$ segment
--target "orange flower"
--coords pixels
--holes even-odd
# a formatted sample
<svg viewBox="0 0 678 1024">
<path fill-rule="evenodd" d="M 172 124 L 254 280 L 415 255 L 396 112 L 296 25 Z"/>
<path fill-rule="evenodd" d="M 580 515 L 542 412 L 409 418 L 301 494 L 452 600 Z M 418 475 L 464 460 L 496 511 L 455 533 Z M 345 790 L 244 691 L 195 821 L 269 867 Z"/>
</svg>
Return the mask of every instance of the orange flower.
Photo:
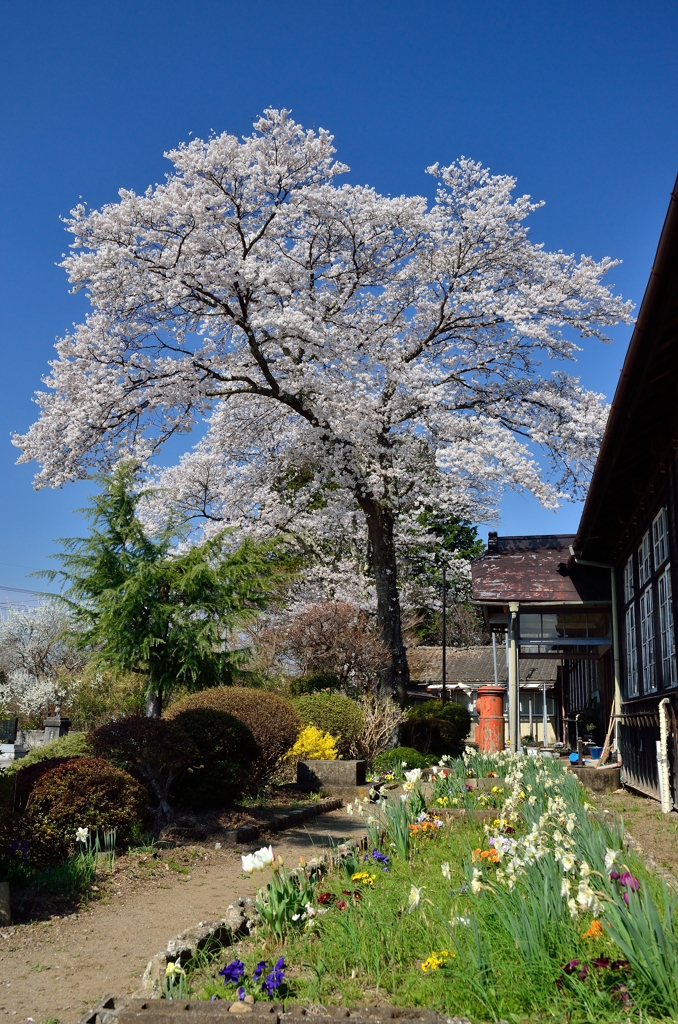
<svg viewBox="0 0 678 1024">
<path fill-rule="evenodd" d="M 583 933 L 583 937 L 594 939 L 603 937 L 605 933 L 602 925 L 600 921 L 595 918 L 588 929 Z"/>
</svg>

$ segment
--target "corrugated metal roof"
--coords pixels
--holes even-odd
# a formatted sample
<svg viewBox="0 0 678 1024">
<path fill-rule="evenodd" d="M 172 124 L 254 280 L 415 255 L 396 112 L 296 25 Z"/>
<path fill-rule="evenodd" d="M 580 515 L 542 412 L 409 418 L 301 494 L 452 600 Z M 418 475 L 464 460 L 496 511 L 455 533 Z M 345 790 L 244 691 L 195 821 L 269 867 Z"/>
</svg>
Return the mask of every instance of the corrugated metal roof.
<svg viewBox="0 0 678 1024">
<path fill-rule="evenodd" d="M 511 544 L 504 547 L 499 537 L 497 549 L 487 551 L 472 563 L 473 600 L 480 603 L 517 601 L 556 604 L 564 603 L 605 602 L 610 600 L 609 571 L 578 566 L 572 562 L 569 550 L 571 536 L 548 539 L 548 546 L 541 548 L 515 543 L 522 540 L 529 541 L 534 538 L 506 538 Z"/>
<path fill-rule="evenodd" d="M 447 648 L 446 678 L 448 683 L 494 684 L 494 668 L 492 646 L 469 648 Z M 407 653 L 411 682 L 420 684 L 442 682 L 442 647 L 421 647 L 409 648 Z M 520 682 L 545 682 L 552 684 L 557 679 L 557 662 L 551 659 L 520 659 Z M 498 645 L 497 652 L 498 678 L 501 685 L 506 681 L 506 662 L 504 648 Z"/>
</svg>

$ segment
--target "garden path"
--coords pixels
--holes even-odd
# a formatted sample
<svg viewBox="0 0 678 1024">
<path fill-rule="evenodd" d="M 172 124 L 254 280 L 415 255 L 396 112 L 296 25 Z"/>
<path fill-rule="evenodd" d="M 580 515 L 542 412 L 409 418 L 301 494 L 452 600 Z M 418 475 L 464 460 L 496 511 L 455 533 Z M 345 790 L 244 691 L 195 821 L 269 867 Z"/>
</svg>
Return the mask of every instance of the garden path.
<svg viewBox="0 0 678 1024">
<path fill-rule="evenodd" d="M 168 868 L 164 876 L 135 888 L 125 888 L 113 873 L 111 897 L 73 915 L 0 931 L 0 1017 L 16 1015 L 19 1021 L 41 1024 L 74 1024 L 105 992 L 121 996 L 137 990 L 147 962 L 177 934 L 203 920 L 218 920 L 237 896 L 253 895 L 262 878 L 243 876 L 240 855 L 232 848 L 215 849 L 215 836 L 211 842 L 196 845 L 201 855 L 194 860 L 190 874 L 178 874 Z M 300 854 L 311 858 L 318 849 L 364 833 L 360 819 L 349 817 L 343 809 L 326 814 L 271 838 L 276 854 L 281 854 L 291 866 L 297 862 Z M 250 852 L 269 841 L 262 838 L 258 843 L 242 845 L 242 852 Z"/>
</svg>

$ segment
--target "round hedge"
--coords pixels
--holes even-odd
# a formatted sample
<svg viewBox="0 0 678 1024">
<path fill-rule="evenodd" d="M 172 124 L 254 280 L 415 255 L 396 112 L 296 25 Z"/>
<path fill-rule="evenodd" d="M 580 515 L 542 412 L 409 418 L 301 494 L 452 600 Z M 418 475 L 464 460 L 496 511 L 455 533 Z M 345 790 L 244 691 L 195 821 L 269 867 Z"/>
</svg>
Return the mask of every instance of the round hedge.
<svg viewBox="0 0 678 1024">
<path fill-rule="evenodd" d="M 289 701 L 269 691 L 254 688 L 223 686 L 208 689 L 185 696 L 169 708 L 166 715 L 167 719 L 175 719 L 185 711 L 205 708 L 234 717 L 248 727 L 257 745 L 257 756 L 252 766 L 252 782 L 257 785 L 270 777 L 278 767 L 285 753 L 294 745 L 302 724 L 298 714 Z"/>
<path fill-rule="evenodd" d="M 349 756 L 352 746 L 362 733 L 364 726 L 364 715 L 359 705 L 349 697 L 330 693 L 315 693 L 291 699 L 291 703 L 297 712 L 304 726 L 312 725 L 324 732 L 328 732 L 338 739 L 337 746 L 340 756 L 345 757 Z"/>
<path fill-rule="evenodd" d="M 398 763 L 402 764 L 405 770 L 417 768 L 423 769 L 429 767 L 431 763 L 435 763 L 437 759 L 423 754 L 415 749 L 408 747 L 400 747 L 390 749 L 379 754 L 375 759 L 373 767 L 380 772 L 392 770 Z"/>
<path fill-rule="evenodd" d="M 251 730 L 241 721 L 233 715 L 205 707 L 186 709 L 177 713 L 173 720 L 191 740 L 199 752 L 198 762 L 176 781 L 173 791 L 178 800 L 193 807 L 205 807 L 220 806 L 232 802 L 251 786 L 252 768 L 258 757 L 259 749 Z"/>
<path fill-rule="evenodd" d="M 134 826 L 143 821 L 147 811 L 147 793 L 132 777 L 102 759 L 81 757 L 74 758 L 47 771 L 38 779 L 31 793 L 24 816 L 30 847 L 30 859 L 51 861 L 64 858 L 74 847 L 77 827 L 87 827 L 92 834 L 116 830 L 118 842 L 129 840 Z"/>
</svg>

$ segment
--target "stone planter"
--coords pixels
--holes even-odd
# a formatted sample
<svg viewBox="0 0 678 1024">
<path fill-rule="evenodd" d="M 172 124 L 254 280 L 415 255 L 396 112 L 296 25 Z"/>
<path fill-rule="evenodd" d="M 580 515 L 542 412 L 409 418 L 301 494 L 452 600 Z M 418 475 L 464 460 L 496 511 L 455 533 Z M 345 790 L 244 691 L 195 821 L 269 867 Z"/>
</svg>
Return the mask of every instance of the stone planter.
<svg viewBox="0 0 678 1024">
<path fill-rule="evenodd" d="M 300 787 L 309 789 L 320 788 L 341 788 L 361 786 L 365 784 L 366 770 L 366 760 L 308 760 L 299 762 L 297 766 L 297 783 Z"/>
</svg>

